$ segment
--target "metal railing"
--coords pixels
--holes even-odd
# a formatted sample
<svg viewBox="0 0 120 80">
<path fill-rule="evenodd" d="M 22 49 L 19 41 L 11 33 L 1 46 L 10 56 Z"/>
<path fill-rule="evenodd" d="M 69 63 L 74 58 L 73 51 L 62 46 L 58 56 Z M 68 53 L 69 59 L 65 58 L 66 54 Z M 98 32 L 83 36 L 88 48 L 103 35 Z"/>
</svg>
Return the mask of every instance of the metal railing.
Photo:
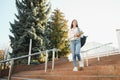
<svg viewBox="0 0 120 80">
<path fill-rule="evenodd" d="M 56 48 L 53 49 L 42 51 L 28 55 L 21 56 L 19 57 L 13 58 L 6 60 L 0 61 L 0 65 L 1 63 L 10 62 L 10 67 L 8 76 L 8 80 L 11 80 L 12 70 L 14 64 L 14 60 L 16 60 L 24 58 L 31 56 L 37 55 L 42 53 L 46 53 L 45 67 L 45 73 L 47 71 L 47 67 L 48 59 L 48 52 L 52 51 L 52 70 L 54 70 L 54 64 L 55 52 L 58 52 L 60 50 L 58 49 L 54 49 Z"/>
<path fill-rule="evenodd" d="M 117 54 L 119 53 L 113 53 L 117 51 L 117 52 L 119 51 L 114 49 L 112 50 L 108 50 L 108 52 L 106 51 L 100 52 L 99 53 L 97 49 L 99 49 L 106 46 L 113 44 L 111 43 L 106 43 L 108 44 L 104 44 L 90 49 L 83 51 L 81 51 L 81 54 L 84 56 L 81 58 L 85 59 L 83 61 L 85 60 L 86 62 L 86 66 L 90 66 L 89 65 L 88 61 L 89 62 L 88 60 L 92 58 L 97 58 L 98 60 L 99 61 L 100 61 L 100 57 L 112 55 Z M 91 50 L 97 50 L 97 53 L 92 54 L 88 54 L 89 51 L 93 51 Z M 111 52 L 111 53 L 110 54 L 110 52 Z"/>
</svg>

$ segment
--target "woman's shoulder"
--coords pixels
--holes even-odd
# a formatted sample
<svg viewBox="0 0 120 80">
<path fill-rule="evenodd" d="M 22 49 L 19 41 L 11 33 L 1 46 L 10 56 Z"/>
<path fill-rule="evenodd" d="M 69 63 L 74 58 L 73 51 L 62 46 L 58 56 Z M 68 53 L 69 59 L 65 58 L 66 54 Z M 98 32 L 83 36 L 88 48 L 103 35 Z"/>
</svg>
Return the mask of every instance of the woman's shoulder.
<svg viewBox="0 0 120 80">
<path fill-rule="evenodd" d="M 70 28 L 68 28 L 68 30 L 73 30 Z"/>
<path fill-rule="evenodd" d="M 78 29 L 81 29 L 79 26 Z"/>
<path fill-rule="evenodd" d="M 68 29 L 68 32 L 71 32 L 72 30 L 73 29 Z"/>
<path fill-rule="evenodd" d="M 83 30 L 79 27 L 77 28 L 81 31 Z"/>
</svg>

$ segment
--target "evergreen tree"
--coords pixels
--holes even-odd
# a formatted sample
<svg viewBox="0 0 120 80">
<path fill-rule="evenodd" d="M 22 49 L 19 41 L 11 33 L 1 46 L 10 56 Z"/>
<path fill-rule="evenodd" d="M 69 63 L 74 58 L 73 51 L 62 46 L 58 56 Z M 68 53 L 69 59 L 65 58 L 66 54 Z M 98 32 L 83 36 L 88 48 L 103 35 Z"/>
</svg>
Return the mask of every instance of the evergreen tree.
<svg viewBox="0 0 120 80">
<path fill-rule="evenodd" d="M 56 48 L 61 50 L 61 52 L 59 52 L 59 57 L 62 56 L 64 56 L 69 53 L 69 49 L 68 38 L 67 33 L 68 35 L 68 30 L 67 21 L 64 17 L 64 15 L 59 9 L 55 9 L 52 15 L 51 14 L 51 18 L 48 24 L 48 26 L 46 32 L 48 40 L 49 41 L 45 41 L 49 43 L 46 43 L 48 49 L 50 48 L 53 49 L 51 48 Z"/>
<path fill-rule="evenodd" d="M 11 41 L 11 46 L 13 50 L 11 54 L 13 58 L 14 57 L 18 57 L 19 56 L 28 54 L 29 48 L 30 39 L 32 39 L 32 53 L 35 52 L 39 52 L 37 51 L 42 50 L 42 48 L 44 45 L 44 33 L 48 19 L 51 6 L 50 3 L 45 0 L 16 0 L 16 5 L 18 12 L 18 14 L 15 14 L 15 15 L 17 19 L 13 21 L 15 22 L 14 23 L 10 23 L 11 27 L 11 29 L 10 30 L 13 35 L 10 35 L 9 37 Z"/>
</svg>

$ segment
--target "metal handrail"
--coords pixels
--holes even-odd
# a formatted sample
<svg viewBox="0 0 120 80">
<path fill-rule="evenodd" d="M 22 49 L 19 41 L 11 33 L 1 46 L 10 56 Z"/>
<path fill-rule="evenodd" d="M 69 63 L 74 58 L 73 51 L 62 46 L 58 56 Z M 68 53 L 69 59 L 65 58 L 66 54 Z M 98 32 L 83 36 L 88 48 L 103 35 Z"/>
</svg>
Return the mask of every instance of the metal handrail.
<svg viewBox="0 0 120 80">
<path fill-rule="evenodd" d="M 81 51 L 81 53 L 87 52 L 95 49 L 100 48 L 104 46 L 112 44 L 111 42 L 109 43 L 108 43 L 95 47 L 90 49 L 84 50 L 86 51 Z"/>
<path fill-rule="evenodd" d="M 83 51 L 81 51 L 82 55 L 84 53 L 86 53 L 86 56 L 87 56 L 87 52 L 92 50 L 100 48 L 108 45 L 113 44 L 111 42 L 109 43 L 107 43 L 93 48 Z M 88 67 L 88 58 L 86 57 L 83 57 L 86 59 L 86 64 Z M 96 58 L 98 58 L 98 61 L 99 59 L 98 55 Z"/>
<path fill-rule="evenodd" d="M 41 51 L 34 53 L 33 53 L 30 55 L 26 55 L 18 57 L 5 60 L 0 61 L 0 63 L 8 62 L 12 60 L 15 60 L 27 57 L 37 55 L 41 53 L 44 53 L 45 51 L 49 51 L 47 52 L 51 51 L 56 50 L 54 51 L 59 51 L 59 49 L 51 49 L 49 50 Z"/>
<path fill-rule="evenodd" d="M 29 56 L 33 56 L 41 53 L 41 50 L 40 52 L 34 53 L 30 55 L 26 55 L 18 57 L 5 60 L 0 61 L 0 63 L 9 62 L 10 61 L 19 59 L 24 58 Z"/>
<path fill-rule="evenodd" d="M 52 71 L 54 68 L 54 63 L 55 51 L 59 51 L 61 50 L 55 48 L 53 49 L 43 51 L 39 51 L 39 52 L 28 55 L 21 56 L 19 57 L 13 58 L 6 60 L 0 61 L 0 63 L 8 62 L 12 61 L 11 62 L 10 66 L 11 64 L 9 71 L 8 80 L 11 80 L 11 75 L 14 62 L 14 60 L 21 59 L 27 57 L 36 55 L 46 52 L 47 57 L 46 55 L 45 68 L 45 73 L 47 71 L 47 67 L 48 53 L 49 51 L 53 51 L 52 60 Z"/>
</svg>

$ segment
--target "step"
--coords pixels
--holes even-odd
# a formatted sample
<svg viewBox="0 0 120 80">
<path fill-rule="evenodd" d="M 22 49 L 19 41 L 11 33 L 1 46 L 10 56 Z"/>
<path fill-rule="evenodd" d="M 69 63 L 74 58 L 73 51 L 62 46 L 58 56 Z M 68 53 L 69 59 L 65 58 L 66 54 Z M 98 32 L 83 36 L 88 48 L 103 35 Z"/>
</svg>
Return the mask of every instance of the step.
<svg viewBox="0 0 120 80">
<path fill-rule="evenodd" d="M 12 80 L 27 80 L 27 77 L 28 78 L 33 79 L 31 78 L 35 79 L 39 79 L 52 80 L 72 80 L 70 79 L 69 78 L 69 77 L 73 79 L 74 80 L 83 80 L 81 79 L 86 80 L 120 80 L 120 74 L 118 70 L 115 71 L 112 71 L 112 73 L 110 73 L 104 70 L 105 71 L 100 70 L 98 71 L 94 70 L 95 71 L 91 70 L 89 70 L 83 71 L 85 70 L 76 72 L 72 71 L 54 71 L 50 72 L 52 71 L 46 72 L 45 73 L 43 69 L 42 71 L 31 71 L 19 73 L 19 76 L 18 74 L 13 76 L 12 75 Z M 21 79 L 22 78 L 26 78 L 26 79 Z M 98 72 L 100 71 L 101 71 L 102 72 Z M 57 77 L 58 79 L 55 78 Z M 117 71 L 117 73 L 115 72 Z"/>
<path fill-rule="evenodd" d="M 31 72 L 29 68 L 29 71 L 24 71 L 17 73 L 13 75 L 12 76 L 12 80 L 42 80 L 40 79 L 47 80 L 120 80 L 120 64 L 114 64 L 117 62 L 113 63 L 114 59 L 113 61 L 111 57 L 111 60 L 110 57 L 106 57 L 110 59 L 109 60 L 107 59 L 108 60 L 103 60 L 101 57 L 101 62 L 98 62 L 97 60 L 89 64 L 91 64 L 91 65 L 87 67 L 84 67 L 84 70 L 76 72 L 72 71 L 73 67 L 73 63 L 71 62 L 62 63 L 62 62 L 58 65 L 55 64 L 55 68 L 53 72 L 50 68 L 49 68 L 46 73 L 44 70 L 33 70 L 32 68 Z M 119 59 L 118 62 L 120 62 Z M 37 67 L 38 69 L 40 68 L 38 67 Z"/>
<path fill-rule="evenodd" d="M 23 77 L 12 77 L 12 80 L 30 80 L 28 79 L 33 80 L 33 79 L 36 80 L 120 80 L 120 76 L 104 76 L 106 75 L 102 76 L 104 75 L 98 75 L 100 76 L 96 75 L 92 76 L 86 75 L 82 75 L 76 76 L 78 75 L 40 75 L 38 76 L 34 75 L 31 77 L 30 75 L 29 78 L 25 78 L 25 77 L 29 77 L 28 76 L 24 76 L 24 78 Z"/>
<path fill-rule="evenodd" d="M 117 75 L 115 76 L 120 76 L 120 71 L 118 70 L 113 71 L 99 70 L 85 70 L 81 71 L 76 71 L 78 72 L 72 71 L 60 71 L 46 72 L 35 72 L 31 73 L 33 72 L 27 73 L 22 73 L 24 74 L 20 73 L 12 76 L 22 76 L 26 75 L 33 76 L 35 74 L 39 76 L 40 75 L 55 75 L 53 74 L 62 75 L 115 75 L 113 76 Z"/>
<path fill-rule="evenodd" d="M 1 80 L 7 80 L 9 79 L 1 78 L 0 79 Z"/>
<path fill-rule="evenodd" d="M 46 73 L 44 70 L 27 71 L 24 71 L 13 75 L 13 76 L 17 76 L 18 74 L 18 76 L 27 75 L 33 75 L 34 74 L 38 75 L 41 74 L 42 75 L 49 74 L 47 75 L 56 74 L 71 75 L 82 75 L 80 74 L 89 75 L 120 75 L 120 66 L 116 65 L 117 66 L 110 65 L 108 66 L 100 66 L 86 67 L 81 71 L 76 72 L 72 71 L 72 68 L 62 68 L 56 69 L 53 71 L 49 70 L 48 69 Z"/>
<path fill-rule="evenodd" d="M 33 78 L 29 78 L 17 77 L 12 77 L 12 80 L 46 80 L 44 79 L 39 79 Z"/>
</svg>

